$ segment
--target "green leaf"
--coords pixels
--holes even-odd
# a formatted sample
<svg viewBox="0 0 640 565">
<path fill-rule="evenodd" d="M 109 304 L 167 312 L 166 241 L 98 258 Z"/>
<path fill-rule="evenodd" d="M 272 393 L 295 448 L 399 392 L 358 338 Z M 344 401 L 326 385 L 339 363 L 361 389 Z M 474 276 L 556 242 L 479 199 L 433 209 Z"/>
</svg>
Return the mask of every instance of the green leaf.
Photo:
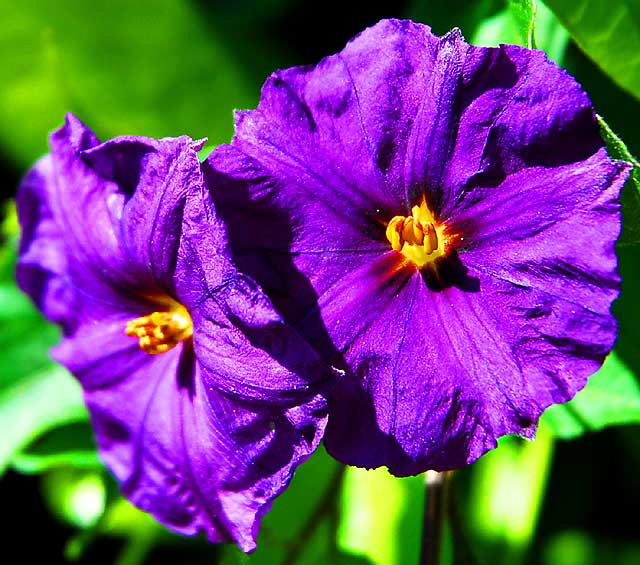
<svg viewBox="0 0 640 565">
<path fill-rule="evenodd" d="M 537 8 L 535 0 L 508 0 L 508 5 L 515 22 L 519 40 L 518 43 L 531 49 L 536 48 L 535 35 L 535 21 Z"/>
<path fill-rule="evenodd" d="M 541 422 L 549 427 L 557 437 L 565 439 L 575 438 L 587 432 L 599 430 L 612 425 L 635 424 L 640 423 L 640 387 L 633 374 L 614 352 L 608 357 L 600 371 L 590 378 L 587 387 L 578 393 L 573 400 L 566 404 L 551 406 L 543 415 Z"/>
<path fill-rule="evenodd" d="M 538 1 L 537 5 L 535 23 L 535 34 L 536 48 L 544 50 L 552 61 L 562 66 L 570 39 L 570 35 L 553 13 L 543 2 Z"/>
<path fill-rule="evenodd" d="M 63 368 L 55 366 L 45 371 L 22 378 L 10 386 L 3 387 L 0 391 L 0 429 L 4 430 L 0 447 L 0 475 L 14 456 L 14 455 L 45 431 L 57 426 L 87 419 L 86 409 L 84 405 L 80 386 L 74 378 Z"/>
<path fill-rule="evenodd" d="M 35 309 L 27 297 L 18 290 L 13 279 L 16 237 L 5 230 L 13 224 L 9 221 L 3 224 L 5 243 L 0 252 L 0 362 L 0 427 L 3 431 L 3 438 L 0 444 L 0 475 L 4 472 L 11 459 L 37 437 L 56 426 L 87 419 L 80 386 L 66 370 L 53 364 L 47 351 L 58 339 L 59 333 L 57 329 L 46 322 Z"/>
<path fill-rule="evenodd" d="M 103 138 L 124 134 L 137 134 L 158 137 L 188 134 L 195 138 L 206 137 L 214 144 L 229 141 L 233 128 L 232 109 L 253 106 L 259 90 L 252 94 L 243 70 L 235 61 L 233 55 L 206 24 L 193 2 L 186 0 L 115 0 L 108 2 L 88 3 L 83 0 L 67 0 L 63 3 L 40 0 L 16 3 L 11 0 L 0 0 L 0 13 L 12 15 L 0 20 L 0 146 L 19 162 L 26 166 L 46 151 L 46 134 L 62 124 L 66 111 L 73 111 Z"/>
<path fill-rule="evenodd" d="M 640 2 L 625 0 L 546 0 L 548 5 L 569 31 L 582 50 L 594 61 L 618 84 L 636 97 L 640 97 Z"/>
<path fill-rule="evenodd" d="M 602 117 L 598 115 L 598 119 L 601 129 L 601 134 L 606 144 L 609 155 L 615 159 L 623 160 L 633 165 L 630 176 L 623 189 L 621 194 L 623 217 L 623 227 L 618 244 L 625 245 L 640 243 L 640 163 L 629 151 L 625 144 L 611 129 Z"/>
<path fill-rule="evenodd" d="M 32 305 L 27 297 L 16 288 L 14 283 L 0 283 L 0 304 L 4 305 L 0 312 L 0 391 L 23 377 L 39 371 L 45 371 L 53 365 L 49 355 L 49 350 L 58 340 L 59 332 L 57 328 L 45 322 Z"/>
<path fill-rule="evenodd" d="M 106 491 L 102 472 L 65 468 L 52 471 L 44 475 L 42 483 L 45 499 L 52 511 L 64 520 L 77 527 L 86 528 L 95 524 L 105 511 Z"/>
<path fill-rule="evenodd" d="M 11 462 L 12 467 L 20 472 L 29 474 L 40 473 L 59 467 L 72 467 L 80 469 L 102 469 L 103 466 L 98 457 L 91 427 L 88 422 L 82 422 L 65 426 L 61 426 L 47 432 L 21 452 L 15 455 Z"/>
<path fill-rule="evenodd" d="M 372 563 L 389 565 L 409 563 L 417 563 L 419 559 L 424 493 L 424 478 L 420 476 L 400 479 L 392 476 L 384 469 L 368 470 L 349 467 L 345 479 L 341 505 L 341 520 L 338 535 L 339 546 L 345 551 L 369 559 Z"/>
<path fill-rule="evenodd" d="M 484 47 L 496 47 L 502 44 L 517 44 L 519 41 L 519 35 L 512 14 L 507 8 L 490 17 L 483 20 L 480 24 L 471 38 L 471 44 Z"/>
<path fill-rule="evenodd" d="M 517 6 L 523 3 L 512 2 L 509 7 L 482 21 L 471 41 L 475 45 L 494 47 L 500 44 L 514 44 L 527 45 L 529 34 L 533 39 L 533 21 L 528 14 L 533 8 L 526 12 L 518 11 L 519 17 L 515 11 Z M 534 12 L 535 18 L 535 39 L 536 47 L 545 51 L 551 60 L 558 64 L 562 64 L 570 38 L 568 33 L 549 9 L 542 2 L 538 1 Z M 534 5 L 526 2 L 524 4 Z"/>
<path fill-rule="evenodd" d="M 467 519 L 474 535 L 477 550 L 489 552 L 481 562 L 513 565 L 521 562 L 524 553 L 534 534 L 546 487 L 553 450 L 553 439 L 548 429 L 541 425 L 535 441 L 529 442 L 518 438 L 508 437 L 500 439 L 498 448 L 486 454 L 471 468 L 472 480 L 467 506 Z"/>
</svg>

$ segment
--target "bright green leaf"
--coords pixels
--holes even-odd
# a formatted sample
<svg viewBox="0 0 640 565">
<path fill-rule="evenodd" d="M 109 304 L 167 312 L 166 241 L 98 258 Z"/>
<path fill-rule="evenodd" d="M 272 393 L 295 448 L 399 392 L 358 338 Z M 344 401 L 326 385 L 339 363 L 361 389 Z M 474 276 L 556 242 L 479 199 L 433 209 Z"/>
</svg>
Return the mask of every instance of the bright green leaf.
<svg viewBox="0 0 640 565">
<path fill-rule="evenodd" d="M 483 20 L 480 24 L 471 38 L 471 44 L 484 47 L 496 47 L 501 44 L 517 44 L 519 40 L 519 35 L 517 31 L 513 16 L 509 10 L 504 9 L 491 17 Z"/>
<path fill-rule="evenodd" d="M 388 565 L 411 563 L 417 563 L 420 549 L 424 491 L 424 480 L 422 476 L 400 479 L 392 476 L 385 469 L 367 470 L 349 467 L 347 471 L 342 497 L 341 510 L 341 521 L 338 536 L 338 543 L 343 550 L 369 559 L 372 563 Z"/>
<path fill-rule="evenodd" d="M 188 134 L 195 138 L 207 137 L 215 144 L 228 141 L 233 129 L 232 109 L 253 106 L 257 92 L 252 96 L 243 72 L 231 53 L 206 25 L 193 2 L 186 0 L 118 0 L 89 3 L 82 0 L 67 0 L 63 3 L 46 0 L 19 2 L 0 0 L 0 12 L 6 15 L 0 21 L 0 146 L 25 166 L 45 152 L 47 133 L 61 124 L 67 111 L 73 111 L 103 138 L 124 134 L 138 134 L 158 137 Z"/>
<path fill-rule="evenodd" d="M 2 443 L 0 441 L 0 473 L 4 470 L 14 455 L 42 433 L 56 426 L 87 419 L 86 409 L 83 402 L 81 387 L 73 377 L 61 367 L 54 366 L 42 373 L 37 373 L 18 380 L 12 385 L 0 389 L 0 427 L 3 431 Z"/>
<path fill-rule="evenodd" d="M 578 393 L 574 399 L 566 404 L 552 406 L 543 415 L 542 422 L 550 428 L 557 437 L 568 439 L 577 437 L 587 432 L 599 430 L 611 425 L 634 424 L 640 423 L 640 387 L 633 374 L 614 352 L 607 359 L 601 370 L 589 379 L 587 387 Z"/>
<path fill-rule="evenodd" d="M 535 32 L 536 48 L 544 50 L 552 61 L 562 66 L 567 48 L 570 40 L 570 35 L 553 13 L 543 2 L 538 1 L 537 5 L 535 23 Z"/>
<path fill-rule="evenodd" d="M 514 19 L 519 40 L 518 44 L 531 48 L 536 48 L 535 35 L 535 21 L 537 8 L 535 0 L 508 0 L 509 9 Z"/>
<path fill-rule="evenodd" d="M 519 563 L 535 531 L 548 477 L 553 451 L 553 439 L 548 429 L 541 425 L 535 441 L 531 442 L 511 437 L 501 438 L 498 448 L 483 456 L 471 469 L 473 479 L 467 509 L 467 519 L 480 548 L 491 548 L 494 558 L 485 561 L 488 563 L 501 563 L 512 565 Z M 502 546 L 502 551 L 496 553 L 495 546 Z M 501 560 L 496 560 L 495 554 L 503 555 Z"/>
<path fill-rule="evenodd" d="M 638 98 L 640 97 L 640 2 L 626 0 L 546 0 L 547 4 L 555 13 L 571 34 L 581 49 L 601 67 L 615 82 Z"/>
<path fill-rule="evenodd" d="M 87 419 L 80 386 L 70 374 L 60 367 L 55 366 L 49 356 L 48 350 L 58 339 L 58 330 L 46 322 L 35 309 L 27 297 L 18 290 L 13 279 L 16 237 L 5 230 L 13 224 L 9 221 L 3 224 L 5 244 L 0 251 L 0 361 L 0 427 L 3 431 L 3 438 L 0 444 L 0 476 L 15 455 L 40 435 L 56 426 Z"/>
<path fill-rule="evenodd" d="M 11 464 L 13 468 L 23 473 L 41 473 L 48 470 L 64 466 L 85 469 L 102 469 L 102 464 L 98 457 L 91 427 L 87 421 L 67 426 L 58 427 L 46 433 L 13 458 Z"/>
<path fill-rule="evenodd" d="M 629 178 L 622 191 L 623 228 L 619 240 L 620 245 L 636 244 L 640 242 L 640 163 L 629 151 L 625 144 L 611 129 L 602 117 L 598 116 L 602 136 L 607 146 L 608 151 L 611 157 L 629 162 L 633 165 Z"/>
<path fill-rule="evenodd" d="M 49 355 L 49 348 L 57 342 L 59 334 L 57 328 L 45 322 L 30 302 L 28 298 L 18 290 L 13 282 L 9 283 L 0 283 L 0 303 L 2 307 L 0 311 L 0 391 L 25 376 L 48 369 L 53 365 Z"/>
<path fill-rule="evenodd" d="M 12 460 L 11 464 L 12 468 L 21 473 L 28 474 L 39 474 L 54 469 L 62 467 L 71 467 L 81 469 L 97 469 L 103 467 L 96 451 L 80 450 L 71 450 L 52 453 L 47 455 L 37 455 L 26 452 L 18 453 Z"/>
<path fill-rule="evenodd" d="M 532 20 L 521 12 L 521 22 L 517 20 L 514 6 L 522 4 L 518 2 L 512 2 L 511 6 L 482 21 L 478 27 L 472 39 L 471 43 L 475 45 L 493 47 L 503 44 L 514 44 L 527 45 L 527 38 L 529 33 L 533 34 Z M 542 2 L 538 1 L 535 13 L 535 31 L 536 47 L 545 51 L 551 60 L 558 64 L 562 64 L 570 36 L 555 16 Z"/>
<path fill-rule="evenodd" d="M 44 476 L 43 485 L 45 498 L 49 504 L 50 508 L 59 516 L 73 525 L 84 528 L 88 527 L 96 523 L 105 510 L 106 490 L 103 478 L 100 472 L 65 469 L 59 469 Z"/>
</svg>

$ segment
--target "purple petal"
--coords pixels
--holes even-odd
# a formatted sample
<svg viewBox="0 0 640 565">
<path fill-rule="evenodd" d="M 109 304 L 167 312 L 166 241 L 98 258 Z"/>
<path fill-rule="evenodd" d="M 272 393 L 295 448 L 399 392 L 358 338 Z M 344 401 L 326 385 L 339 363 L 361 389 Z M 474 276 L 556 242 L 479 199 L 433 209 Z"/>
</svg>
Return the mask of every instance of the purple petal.
<svg viewBox="0 0 640 565">
<path fill-rule="evenodd" d="M 341 277 L 346 270 L 367 262 L 381 252 L 387 252 L 388 246 L 383 240 L 385 227 L 375 212 L 366 217 L 359 214 L 359 224 L 344 223 L 342 212 L 335 213 L 342 203 L 338 198 L 334 209 L 325 208 L 323 201 L 313 198 L 314 192 L 298 193 L 299 186 L 295 179 L 281 180 L 267 171 L 259 162 L 248 157 L 233 146 L 219 146 L 203 165 L 205 176 L 215 198 L 218 211 L 227 226 L 235 260 L 241 270 L 260 282 L 261 286 L 290 322 L 304 317 L 309 309 L 314 309 L 318 293 Z M 300 275 L 298 265 L 304 273 L 318 273 L 314 279 L 323 287 L 311 288 L 306 277 Z"/>
<path fill-rule="evenodd" d="M 63 326 L 64 331 L 68 333 L 75 324 L 76 312 L 73 302 L 73 291 L 64 275 L 67 270 L 67 258 L 60 228 L 54 219 L 47 187 L 52 183 L 52 158 L 48 156 L 39 161 L 28 173 L 22 182 L 17 198 L 17 206 L 19 222 L 23 226 L 19 250 L 20 257 L 16 271 L 17 282 L 21 289 L 31 297 L 36 305 L 54 322 Z"/>
<path fill-rule="evenodd" d="M 610 161 L 603 149 L 586 162 L 549 169 L 525 169 L 510 176 L 497 189 L 486 189 L 479 195 L 467 199 L 468 209 L 457 211 L 455 225 L 465 236 L 465 247 L 459 252 L 466 265 L 493 277 L 523 287 L 535 289 L 573 302 L 598 313 L 609 315 L 610 305 L 619 293 L 619 278 L 616 273 L 615 241 L 620 232 L 620 210 L 619 195 L 629 170 L 628 164 Z"/>
<path fill-rule="evenodd" d="M 82 160 L 102 177 L 116 183 L 122 198 L 123 206 L 117 219 L 121 253 L 130 271 L 134 270 L 139 284 L 149 287 L 155 285 L 173 294 L 173 276 L 180 244 L 185 202 L 192 193 L 198 193 L 204 190 L 201 170 L 196 151 L 201 146 L 187 137 L 158 140 L 136 137 L 122 137 L 110 141 L 82 153 Z"/>
<path fill-rule="evenodd" d="M 214 298 L 193 311 L 194 323 L 199 331 L 193 336 L 196 354 L 202 367 L 202 375 L 208 387 L 214 387 L 232 397 L 266 405 L 277 405 L 288 406 L 302 402 L 328 389 L 333 376 L 319 356 L 302 337 L 277 314 L 268 298 L 249 279 L 238 277 L 217 291 Z"/>
<path fill-rule="evenodd" d="M 52 152 L 46 161 L 47 176 L 35 171 L 26 179 L 20 206 L 24 234 L 31 234 L 38 219 L 30 208 L 35 205 L 28 197 L 36 175 L 40 174 L 41 199 L 55 216 L 60 233 L 64 234 L 63 243 L 69 258 L 66 268 L 71 287 L 93 295 L 100 295 L 105 306 L 127 300 L 131 296 L 173 291 L 173 276 L 181 234 L 184 202 L 189 193 L 205 190 L 196 151 L 199 146 L 186 137 L 158 141 L 146 138 L 119 138 L 101 145 L 92 133 L 72 115 L 68 115 L 65 125 L 51 136 Z M 95 312 L 97 318 L 104 312 Z"/>
<path fill-rule="evenodd" d="M 614 319 L 544 291 L 521 287 L 471 271 L 468 276 L 479 279 L 477 293 L 452 287 L 436 292 L 430 291 L 419 274 L 407 274 L 373 294 L 365 290 L 376 284 L 377 268 L 354 270 L 320 300 L 320 306 L 337 348 L 343 352 L 350 370 L 332 392 L 326 442 L 328 452 L 345 463 L 367 467 L 387 465 L 394 475 L 413 475 L 425 469 L 447 470 L 468 464 L 496 445 L 497 438 L 509 433 L 532 438 L 540 412 L 553 403 L 565 402 L 586 384 L 586 378 L 597 370 L 615 341 L 616 327 Z M 345 321 L 346 311 L 358 313 Z"/>
<path fill-rule="evenodd" d="M 346 372 L 331 395 L 327 448 L 342 462 L 370 467 L 386 465 L 398 475 L 463 466 L 493 447 L 500 436 L 513 433 L 532 438 L 538 417 L 549 404 L 568 401 L 598 367 L 614 343 L 616 328 L 609 308 L 620 290 L 613 251 L 620 224 L 619 192 L 629 170 L 606 156 L 591 104 L 579 85 L 542 53 L 511 46 L 492 49 L 469 47 L 455 31 L 439 40 L 424 25 L 386 20 L 360 34 L 340 52 L 315 66 L 278 71 L 266 82 L 258 109 L 240 115 L 233 143 L 212 153 L 204 169 L 221 216 L 228 222 L 232 252 L 241 269 L 257 280 L 280 311 L 318 351 Z M 451 234 L 454 247 L 434 271 L 401 266 L 402 255 L 392 251 L 383 231 L 393 215 L 404 215 L 423 195 Z"/>
<path fill-rule="evenodd" d="M 122 331 L 122 320 L 112 319 L 99 327 L 85 326 L 71 339 L 66 340 L 56 351 L 56 357 L 67 365 L 81 381 L 96 433 L 101 456 L 122 484 L 123 493 L 135 504 L 178 532 L 190 535 L 205 533 L 210 541 L 234 541 L 245 551 L 253 551 L 261 516 L 268 510 L 273 500 L 288 484 L 296 467 L 313 452 L 321 438 L 326 418 L 326 403 L 320 395 L 313 395 L 284 407 L 241 401 L 212 387 L 210 374 L 206 377 L 190 345 L 180 345 L 167 353 L 152 357 L 142 352 Z M 246 342 L 236 349 L 236 354 L 255 366 L 265 361 L 261 355 Z M 235 377 L 233 366 L 218 376 L 216 382 Z"/>
<path fill-rule="evenodd" d="M 290 480 L 296 467 L 312 453 L 322 436 L 327 417 L 325 391 L 333 375 L 308 343 L 276 313 L 271 303 L 254 281 L 238 272 L 231 260 L 224 225 L 217 217 L 196 156 L 197 145 L 187 138 L 159 141 L 142 138 L 120 138 L 100 145 L 92 134 L 71 115 L 64 127 L 52 136 L 52 154 L 39 163 L 21 185 L 18 205 L 24 232 L 19 269 L 22 283 L 48 316 L 68 326 L 66 337 L 53 354 L 81 381 L 94 425 L 102 458 L 122 483 L 123 492 L 131 501 L 177 531 L 187 534 L 205 533 L 211 541 L 236 541 L 245 552 L 254 549 L 260 519 Z M 158 310 L 167 299 L 180 302 L 192 316 L 193 335 L 165 353 L 153 356 L 142 351 L 137 340 L 124 334 L 128 322 Z"/>
<path fill-rule="evenodd" d="M 254 402 L 291 404 L 312 397 L 329 386 L 333 376 L 318 354 L 276 311 L 271 301 L 257 284 L 233 265 L 222 222 L 218 219 L 209 192 L 193 190 L 184 208 L 182 234 L 175 271 L 176 297 L 190 312 L 194 325 L 194 346 L 208 387 L 213 387 L 234 397 Z M 253 221 L 249 233 L 255 233 L 258 222 Z"/>
</svg>

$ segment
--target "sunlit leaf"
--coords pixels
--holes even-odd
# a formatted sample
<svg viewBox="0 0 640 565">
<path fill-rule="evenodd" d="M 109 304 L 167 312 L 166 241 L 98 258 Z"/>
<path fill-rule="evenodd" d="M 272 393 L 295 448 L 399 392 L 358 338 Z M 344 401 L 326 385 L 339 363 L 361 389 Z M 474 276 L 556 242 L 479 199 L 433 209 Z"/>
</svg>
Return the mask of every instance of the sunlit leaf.
<svg viewBox="0 0 640 565">
<path fill-rule="evenodd" d="M 640 2 L 625 0 L 546 0 L 548 5 L 555 13 L 585 53 L 591 58 L 616 82 L 636 97 L 640 97 Z"/>
<path fill-rule="evenodd" d="M 531 48 L 536 48 L 535 35 L 535 21 L 537 8 L 535 0 L 508 0 L 508 5 L 516 25 L 516 29 L 519 39 L 518 44 Z"/>
<path fill-rule="evenodd" d="M 633 374 L 615 353 L 611 353 L 599 373 L 590 378 L 587 387 L 578 393 L 572 401 L 566 404 L 552 406 L 543 414 L 542 422 L 552 429 L 555 436 L 562 438 L 573 438 L 590 431 L 599 430 L 612 425 L 616 425 L 640 423 L 640 387 Z"/>
<path fill-rule="evenodd" d="M 495 553 L 496 547 L 500 549 L 489 562 L 512 564 L 519 563 L 523 553 L 534 535 L 545 490 L 553 451 L 552 434 L 542 425 L 534 442 L 507 437 L 500 440 L 498 448 L 482 457 L 472 468 L 473 478 L 468 505 L 468 522 L 480 547 L 489 548 Z M 498 561 L 496 554 L 502 554 L 502 560 Z"/>
<path fill-rule="evenodd" d="M 133 2 L 122 0 L 89 3 L 82 0 L 67 0 L 63 3 L 46 0 L 19 2 L 0 0 L 0 9 L 5 16 L 0 21 L 0 142 L 15 159 L 26 165 L 45 152 L 47 133 L 61 124 L 67 111 L 73 111 L 103 138 L 124 134 L 137 134 L 158 137 L 188 134 L 195 138 L 208 137 L 213 144 L 228 141 L 233 130 L 232 109 L 252 106 L 258 93 L 250 94 L 242 70 L 228 50 L 205 25 L 192 1 L 184 0 L 140 0 Z"/>
<path fill-rule="evenodd" d="M 48 502 L 50 509 L 60 517 L 75 526 L 85 528 L 95 524 L 105 510 L 106 490 L 102 474 L 98 472 L 66 469 L 61 469 L 44 475 L 43 487 L 45 498 Z"/>
<path fill-rule="evenodd" d="M 42 433 L 56 426 L 84 420 L 87 416 L 80 386 L 74 378 L 61 367 L 54 366 L 42 372 L 18 379 L 15 383 L 0 389 L 0 427 L 3 431 L 0 446 L 0 473 L 4 470 L 14 455 Z"/>
<path fill-rule="evenodd" d="M 473 2 L 466 0 L 449 0 L 445 2 L 418 0 L 412 0 L 406 10 L 405 17 L 429 25 L 437 35 L 443 35 L 455 27 L 459 27 L 467 39 L 474 35 L 478 26 L 484 20 L 496 11 L 497 7 L 503 5 L 503 0 L 477 0 Z"/>
<path fill-rule="evenodd" d="M 509 9 L 505 9 L 482 21 L 471 38 L 471 44 L 484 47 L 496 47 L 501 44 L 517 44 L 519 41 L 519 35 L 512 14 Z"/>
<path fill-rule="evenodd" d="M 569 34 L 550 10 L 543 3 L 538 1 L 534 20 L 529 19 L 532 8 L 531 2 L 512 2 L 509 7 L 482 21 L 471 40 L 474 45 L 493 47 L 503 44 L 512 44 L 527 45 L 529 34 L 533 34 L 534 27 L 532 22 L 535 22 L 535 38 L 536 48 L 544 50 L 551 60 L 561 65 L 570 39 Z M 529 9 L 516 11 L 516 7 L 525 4 L 529 5 Z M 520 14 L 520 21 L 516 14 Z"/>
<path fill-rule="evenodd" d="M 87 421 L 75 424 L 54 428 L 43 435 L 25 449 L 13 457 L 11 464 L 13 468 L 23 473 L 40 473 L 63 466 L 84 469 L 99 469 L 103 467 L 98 457 L 91 427 Z"/>
<path fill-rule="evenodd" d="M 369 559 L 372 563 L 389 565 L 409 563 L 417 563 L 421 544 L 421 535 L 424 493 L 424 480 L 422 476 L 401 479 L 391 476 L 385 469 L 367 470 L 349 467 L 347 471 L 341 502 L 341 520 L 338 539 L 339 545 L 343 550 Z"/>
<path fill-rule="evenodd" d="M 535 32 L 536 48 L 544 50 L 551 60 L 562 66 L 564 61 L 565 55 L 570 39 L 570 35 L 550 9 L 542 2 L 538 0 L 537 5 L 535 21 Z"/>
</svg>

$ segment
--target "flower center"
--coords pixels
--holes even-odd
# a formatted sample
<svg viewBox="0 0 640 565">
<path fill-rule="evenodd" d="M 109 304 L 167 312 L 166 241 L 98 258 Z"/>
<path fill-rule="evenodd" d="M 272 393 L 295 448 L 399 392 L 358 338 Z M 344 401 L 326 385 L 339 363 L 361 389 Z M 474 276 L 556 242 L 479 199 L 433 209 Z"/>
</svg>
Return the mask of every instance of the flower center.
<svg viewBox="0 0 640 565">
<path fill-rule="evenodd" d="M 145 352 L 152 355 L 161 354 L 174 348 L 178 343 L 191 337 L 193 333 L 193 325 L 190 315 L 184 307 L 176 302 L 171 301 L 171 311 L 157 311 L 145 316 L 134 319 L 127 323 L 125 330 L 127 336 L 139 338 L 139 347 Z"/>
<path fill-rule="evenodd" d="M 412 216 L 394 216 L 387 225 L 386 234 L 387 238 L 391 245 L 392 249 L 401 253 L 419 268 L 421 268 L 447 254 L 449 239 L 445 234 L 446 226 L 437 223 L 433 214 L 426 204 L 424 195 L 421 203 L 412 207 Z"/>
</svg>

